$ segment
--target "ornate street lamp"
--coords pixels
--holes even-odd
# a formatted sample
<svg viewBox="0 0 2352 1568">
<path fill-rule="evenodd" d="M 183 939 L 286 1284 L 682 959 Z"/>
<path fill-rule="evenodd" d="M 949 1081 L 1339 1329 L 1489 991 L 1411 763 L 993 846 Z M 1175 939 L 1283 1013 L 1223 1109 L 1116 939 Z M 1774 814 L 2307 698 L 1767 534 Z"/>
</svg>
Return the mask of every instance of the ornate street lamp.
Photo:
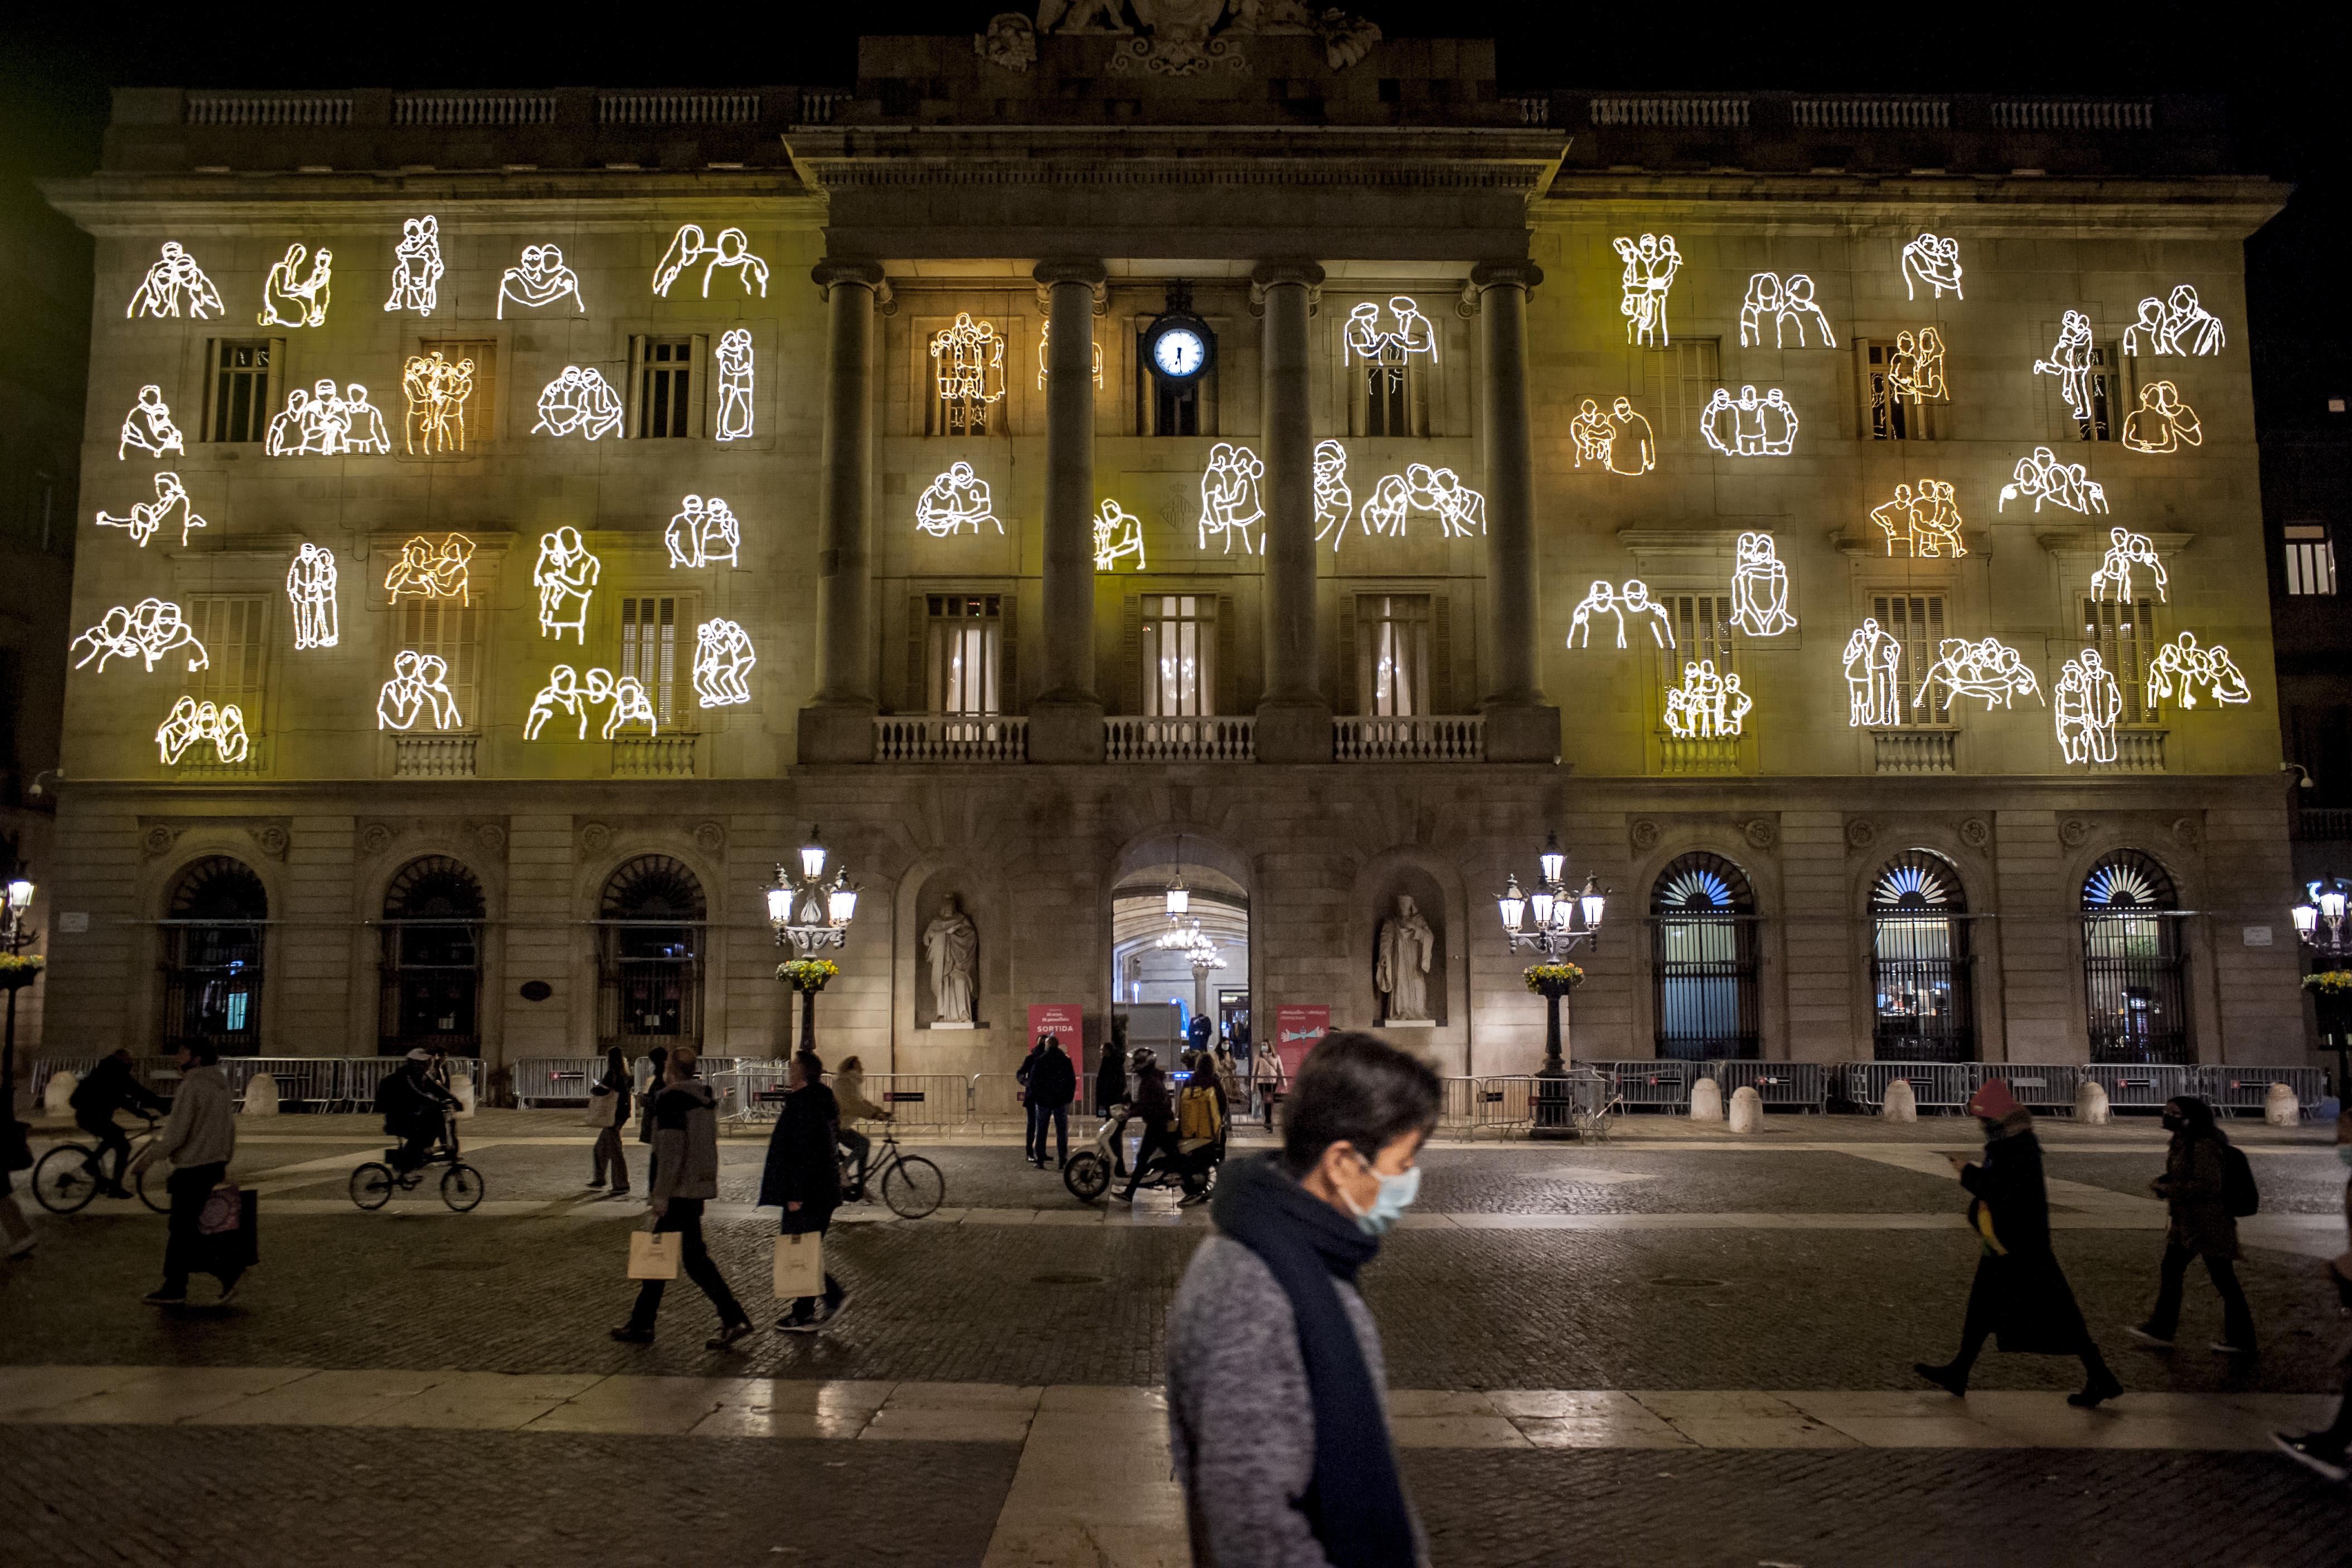
<svg viewBox="0 0 2352 1568">
<path fill-rule="evenodd" d="M 2347 959 L 2352 959 L 2352 921 L 2347 921 L 2347 902 L 2352 902 L 2352 883 L 2332 876 L 2306 883 L 2307 900 L 2291 911 L 2299 944 L 2313 966 L 2302 984 L 2313 993 L 2315 1015 L 2325 1048 L 2332 1048 L 2338 1056 L 2335 1087 L 2339 1101 L 2352 1082 L 2347 1055 L 2352 1053 L 2352 975 L 2347 972 Z"/>
<path fill-rule="evenodd" d="M 1528 988 L 1545 998 L 1547 1005 L 1546 1060 L 1536 1074 L 1533 1134 L 1538 1137 L 1575 1137 L 1559 1006 L 1584 977 L 1580 967 L 1565 960 L 1568 954 L 1596 943 L 1605 913 L 1608 892 L 1588 873 L 1580 888 L 1571 894 L 1565 880 L 1566 860 L 1554 833 L 1548 833 L 1533 893 L 1523 893 L 1514 873 L 1496 902 L 1511 952 L 1529 947 L 1539 959 L 1523 972 Z"/>
<path fill-rule="evenodd" d="M 776 884 L 766 893 L 769 920 L 778 946 L 790 943 L 798 956 L 778 966 L 777 977 L 799 990 L 803 998 L 801 1049 L 814 1050 L 815 996 L 839 970 L 832 961 L 814 956 L 820 949 L 845 946 L 847 929 L 854 918 L 859 889 L 847 879 L 845 868 L 837 869 L 829 883 L 824 876 L 828 854 L 814 826 L 809 841 L 798 852 L 798 874 L 783 862 L 777 865 Z"/>
<path fill-rule="evenodd" d="M 21 949 L 32 939 L 27 915 L 36 892 L 35 884 L 23 877 L 21 865 L 5 887 L 5 907 L 0 912 L 0 987 L 6 994 L 5 1045 L 0 1045 L 0 1115 L 14 1116 L 16 1077 L 15 1033 L 18 991 L 37 980 L 46 963 L 40 956 L 20 957 Z"/>
</svg>

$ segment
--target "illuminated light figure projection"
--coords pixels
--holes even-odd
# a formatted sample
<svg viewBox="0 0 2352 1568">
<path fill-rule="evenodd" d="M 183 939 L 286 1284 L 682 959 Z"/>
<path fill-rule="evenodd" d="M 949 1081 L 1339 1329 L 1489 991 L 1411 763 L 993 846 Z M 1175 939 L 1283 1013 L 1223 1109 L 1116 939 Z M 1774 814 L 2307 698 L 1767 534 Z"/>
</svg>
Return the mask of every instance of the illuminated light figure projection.
<svg viewBox="0 0 2352 1568">
<path fill-rule="evenodd" d="M 682 500 L 680 512 L 673 517 L 664 535 L 671 568 L 704 568 L 722 562 L 734 567 L 740 540 L 740 523 L 723 498 L 687 495 Z"/>
<path fill-rule="evenodd" d="M 2035 361 L 2032 373 L 2058 376 L 2062 396 L 2075 420 L 2089 420 L 2093 412 L 2090 379 L 2096 360 L 2090 324 L 2084 312 L 2069 309 L 2063 316 L 2059 334 L 2048 358 Z"/>
<path fill-rule="evenodd" d="M 539 591 L 539 621 L 542 634 L 558 640 L 569 631 L 583 647 L 588 605 L 601 573 L 601 561 L 587 550 L 577 529 L 568 525 L 542 536 L 532 580 Z"/>
<path fill-rule="evenodd" d="M 1766 531 L 1743 532 L 1737 542 L 1731 590 L 1733 603 L 1731 621 L 1743 632 L 1757 637 L 1777 636 L 1795 628 L 1799 622 L 1787 607 L 1790 585 L 1787 566 L 1779 559 L 1773 536 Z"/>
<path fill-rule="evenodd" d="M 1042 391 L 1048 383 L 1051 322 L 1049 319 L 1041 324 L 1038 352 L 1039 368 L 1036 384 Z M 1104 385 L 1103 361 L 1101 344 L 1097 341 L 1092 343 L 1092 372 L 1094 385 L 1098 389 Z"/>
<path fill-rule="evenodd" d="M 1114 499 L 1105 498 L 1092 522 L 1095 569 L 1099 571 L 1111 572 L 1122 559 L 1131 559 L 1136 571 L 1148 570 L 1140 520 L 1122 508 Z"/>
<path fill-rule="evenodd" d="M 1640 580 L 1629 580 L 1617 589 L 1606 581 L 1595 580 L 1572 613 L 1571 627 L 1567 642 L 1570 648 L 1589 647 L 1592 622 L 1604 613 L 1615 617 L 1615 647 L 1626 648 L 1625 619 L 1630 615 L 1647 626 L 1656 646 L 1673 650 L 1676 645 L 1664 606 L 1651 599 L 1646 584 Z"/>
<path fill-rule="evenodd" d="M 425 453 L 466 449 L 466 406 L 474 388 L 475 364 L 470 356 L 451 363 L 437 348 L 425 356 L 410 356 L 404 365 L 403 388 L 408 405 L 404 425 L 405 449 L 414 455 L 421 444 Z"/>
<path fill-rule="evenodd" d="M 1964 521 L 1957 507 L 1955 488 L 1950 483 L 1924 479 L 1916 485 L 1898 484 L 1893 499 L 1873 509 L 1868 516 L 1886 538 L 1886 554 L 1894 556 L 1899 542 L 1913 558 L 1958 559 L 1969 554 L 1961 541 Z"/>
<path fill-rule="evenodd" d="M 1875 617 L 1867 617 L 1850 636 L 1843 653 L 1843 668 L 1849 693 L 1849 727 L 1891 727 L 1901 722 L 1898 673 L 1903 645 L 1881 627 Z"/>
<path fill-rule="evenodd" d="M 936 476 L 919 498 L 915 510 L 918 528 L 935 538 L 953 536 L 967 527 L 977 535 L 983 522 L 997 527 L 1000 536 L 1005 531 L 992 514 L 990 486 L 976 477 L 969 463 L 959 461 Z"/>
<path fill-rule="evenodd" d="M 167 766 L 177 765 L 191 747 L 208 742 L 214 745 L 218 761 L 226 765 L 243 761 L 249 753 L 249 742 L 241 711 L 236 705 L 217 705 L 209 701 L 199 704 L 194 697 L 184 695 L 179 698 L 155 735 L 162 760 Z"/>
<path fill-rule="evenodd" d="M 593 442 L 606 434 L 620 434 L 625 414 L 621 398 L 596 369 L 569 365 L 542 390 L 538 403 L 539 420 L 532 431 L 560 438 L 578 432 Z"/>
<path fill-rule="evenodd" d="M 2143 569 L 2153 580 L 2157 599 L 2168 602 L 2168 576 L 2157 549 L 2149 536 L 2117 528 L 2110 529 L 2110 544 L 2092 579 L 2094 602 L 2103 602 L 2111 591 L 2118 603 L 2128 605 L 2134 601 L 2133 577 L 2135 568 Z"/>
<path fill-rule="evenodd" d="M 1312 477 L 1318 542 L 1329 536 L 1335 555 L 1339 549 L 1354 512 L 1353 493 L 1347 480 L 1347 456 L 1340 442 L 1327 438 L 1314 448 Z"/>
<path fill-rule="evenodd" d="M 1716 388 L 1700 418 L 1701 433 L 1710 446 L 1726 456 L 1790 456 L 1800 421 L 1780 388 L 1770 389 L 1759 399 L 1753 385 L 1744 385 L 1736 400 L 1724 387 Z"/>
<path fill-rule="evenodd" d="M 1682 262 L 1673 236 L 1644 234 L 1636 238 L 1617 237 L 1612 245 L 1623 262 L 1620 313 L 1627 319 L 1628 342 L 1663 348 L 1671 344 L 1665 306 L 1673 280 Z"/>
<path fill-rule="evenodd" d="M 1204 551 L 1211 534 L 1221 536 L 1227 554 L 1238 536 L 1245 554 L 1255 553 L 1250 530 L 1265 517 L 1260 494 L 1263 464 L 1249 448 L 1219 442 L 1213 449 L 1201 483 L 1202 511 L 1198 533 L 1199 548 Z"/>
<path fill-rule="evenodd" d="M 192 500 L 178 474 L 163 470 L 152 476 L 155 500 L 133 505 L 129 517 L 119 517 L 102 510 L 95 515 L 95 526 L 128 528 L 136 545 L 142 548 L 169 519 L 175 508 L 181 512 L 181 544 L 185 547 L 191 530 L 208 527 L 206 520 L 194 511 Z"/>
<path fill-rule="evenodd" d="M 118 448 L 118 461 L 127 460 L 127 450 L 135 447 L 155 457 L 170 453 L 185 455 L 184 438 L 173 420 L 159 386 L 152 384 L 141 387 L 133 406 L 122 423 Z"/>
<path fill-rule="evenodd" d="M 525 739 L 536 740 L 551 717 L 560 713 L 578 719 L 577 738 L 585 740 L 592 706 L 611 705 L 599 734 L 608 741 L 625 725 L 643 722 L 650 737 L 658 733 L 656 717 L 646 688 L 635 675 L 616 678 L 601 667 L 589 669 L 584 681 L 570 664 L 558 664 L 551 669 L 549 683 L 535 695 L 526 720 Z"/>
<path fill-rule="evenodd" d="M 1401 385 L 1412 355 L 1426 355 L 1433 365 L 1437 361 L 1433 327 L 1419 310 L 1414 299 L 1400 296 L 1387 301 L 1393 326 L 1382 326 L 1379 304 L 1362 300 L 1353 307 L 1343 331 L 1347 360 L 1386 366 L 1391 386 Z"/>
<path fill-rule="evenodd" d="M 1682 685 L 1666 690 L 1664 718 L 1671 735 L 1682 739 L 1728 738 L 1743 734 L 1745 717 L 1754 706 L 1736 673 L 1717 674 L 1711 659 L 1685 664 Z"/>
<path fill-rule="evenodd" d="M 1906 298 L 1916 298 L 1916 286 L 1930 286 L 1932 299 L 1939 299 L 1948 288 L 1957 298 L 1964 298 L 1958 242 L 1955 238 L 1940 237 L 1929 233 L 1924 233 L 1904 246 L 1901 256 L 1902 268 L 1906 285 Z"/>
<path fill-rule="evenodd" d="M 411 310 L 428 317 L 437 305 L 437 282 L 445 271 L 438 243 L 438 225 L 436 216 L 427 215 L 404 220 L 402 239 L 395 247 L 391 292 L 383 307 L 386 312 Z"/>
<path fill-rule="evenodd" d="M 337 598 L 338 570 L 331 549 L 305 541 L 289 567 L 285 587 L 293 612 L 296 650 L 335 647 L 339 640 L 339 620 Z"/>
<path fill-rule="evenodd" d="M 126 317 L 179 318 L 184 306 L 190 319 L 205 319 L 215 314 L 225 314 L 225 306 L 215 287 L 178 241 L 166 241 L 161 246 L 160 259 L 150 266 L 126 310 Z"/>
<path fill-rule="evenodd" d="M 723 333 L 714 353 L 719 373 L 715 439 L 721 441 L 749 439 L 753 434 L 754 361 L 751 336 L 747 329 L 736 328 Z"/>
<path fill-rule="evenodd" d="M 83 669 L 94 659 L 100 673 L 110 659 L 139 657 L 146 673 L 152 673 L 157 660 L 181 647 L 192 650 L 185 667 L 191 674 L 208 666 L 208 653 L 184 621 L 179 605 L 150 597 L 132 607 L 117 606 L 106 612 L 100 623 L 83 632 L 68 648 L 79 654 L 73 668 Z"/>
<path fill-rule="evenodd" d="M 1463 485 L 1452 469 L 1412 464 L 1403 475 L 1386 475 L 1360 507 L 1364 532 L 1404 537 L 1408 517 L 1414 509 L 1436 514 L 1445 538 L 1464 537 L 1486 531 L 1483 496 Z"/>
<path fill-rule="evenodd" d="M 698 628 L 692 677 L 699 706 L 708 708 L 749 703 L 748 675 L 758 661 L 750 635 L 737 622 L 721 618 L 705 622 Z"/>
<path fill-rule="evenodd" d="M 377 709 L 380 729 L 408 731 L 421 718 L 430 717 L 432 727 L 439 732 L 464 727 L 454 694 L 447 687 L 447 664 L 439 656 L 404 650 L 396 654 L 393 677 L 381 686 Z"/>
<path fill-rule="evenodd" d="M 2182 708 L 2194 708 L 2198 702 L 2197 686 L 2203 685 L 2215 702 L 2223 706 L 2245 704 L 2252 699 L 2249 685 L 2223 645 L 2200 646 L 2193 632 L 2183 631 L 2173 643 L 2160 646 L 2147 669 L 2147 694 L 2151 706 L 2159 699 L 2171 699 L 2177 685 Z"/>
<path fill-rule="evenodd" d="M 372 403 L 367 388 L 354 382 L 340 392 L 331 378 L 320 378 L 308 392 L 299 388 L 289 390 L 285 408 L 272 419 L 266 434 L 265 451 L 270 456 L 378 455 L 389 454 L 389 438 L 381 412 Z"/>
<path fill-rule="evenodd" d="M 713 272 L 721 268 L 732 269 L 746 294 L 765 298 L 769 275 L 768 265 L 750 250 L 748 236 L 740 228 L 730 227 L 720 231 L 715 244 L 707 242 L 699 225 L 682 225 L 653 276 L 653 292 L 664 298 L 684 270 L 698 261 L 705 263 L 700 293 L 707 299 Z"/>
<path fill-rule="evenodd" d="M 2137 408 L 2126 416 L 2121 441 L 2128 449 L 2147 454 L 2169 454 L 2185 445 L 2201 445 L 2201 423 L 2193 409 L 2183 402 L 2174 382 L 2160 380 L 2138 390 Z"/>
<path fill-rule="evenodd" d="M 421 535 L 407 540 L 384 579 L 390 603 L 395 604 L 404 597 L 435 600 L 456 598 L 463 604 L 470 604 L 469 561 L 476 549 L 475 542 L 462 534 L 451 533 L 436 547 Z"/>
<path fill-rule="evenodd" d="M 2004 510 L 2009 500 L 2031 497 L 2037 513 L 2044 502 L 2081 513 L 2105 513 L 2108 509 L 2102 485 L 2088 479 L 2085 465 L 2060 463 L 2050 447 L 2036 447 L 2031 455 L 2018 461 L 2011 483 L 2001 487 L 1997 510 Z"/>
<path fill-rule="evenodd" d="M 1885 383 L 1890 394 L 1917 402 L 1946 401 L 1948 393 L 1944 373 L 1945 348 L 1940 333 L 1933 327 L 1899 332 L 1885 370 Z"/>
<path fill-rule="evenodd" d="M 541 309 L 567 296 L 572 298 L 577 314 L 586 314 L 578 275 L 564 263 L 561 248 L 553 245 L 524 246 L 518 266 L 506 269 L 501 277 L 496 315 L 502 320 L 505 305 L 510 301 L 524 308 Z"/>
<path fill-rule="evenodd" d="M 2065 661 L 2054 688 L 2053 712 L 2056 735 L 2065 762 L 2075 765 L 2113 763 L 2117 757 L 2114 730 L 2123 706 L 2120 688 L 2095 649 L 2084 649 L 2077 658 Z"/>
<path fill-rule="evenodd" d="M 2045 702 L 2034 674 L 2024 666 L 2019 652 L 1990 637 L 1975 643 L 1955 637 L 1940 640 L 1937 657 L 1927 672 L 1911 705 L 1915 709 L 1923 706 L 1930 687 L 1942 685 L 1948 700 L 1964 696 L 1982 699 L 1989 713 L 1996 704 L 2007 710 L 2015 697 L 2029 695 Z"/>
<path fill-rule="evenodd" d="M 2218 354 L 2226 342 L 2226 335 L 2221 320 L 2204 309 L 2192 285 L 2176 286 L 2168 298 L 2147 298 L 2139 302 L 2134 324 L 2123 333 L 2122 352 L 2135 357 L 2144 351 L 2158 355 L 2203 356 Z"/>
<path fill-rule="evenodd" d="M 322 324 L 329 306 L 332 252 L 322 246 L 314 255 L 307 277 L 300 276 L 306 247 L 299 242 L 289 245 L 283 257 L 270 267 L 265 278 L 263 308 L 257 317 L 257 325 L 289 328 L 318 327 Z"/>
<path fill-rule="evenodd" d="M 1821 347 L 1835 349 L 1836 342 L 1827 319 L 1816 300 L 1814 281 L 1806 274 L 1793 274 L 1784 279 L 1775 273 L 1752 274 L 1739 316 L 1741 346 L 1761 347 L 1761 326 L 1768 318 L 1774 325 L 1776 348 L 1785 347 L 1785 333 L 1793 321 L 1801 347 L 1808 346 L 1806 323 L 1810 320 L 1818 331 Z"/>
<path fill-rule="evenodd" d="M 929 340 L 929 354 L 935 364 L 935 394 L 947 407 L 947 434 L 969 434 L 976 422 L 973 413 L 1003 399 L 1006 392 L 1003 377 L 1004 339 L 988 320 L 975 321 L 968 312 L 959 312 L 951 324 L 935 333 Z"/>
<path fill-rule="evenodd" d="M 1581 468 L 1589 458 L 1621 476 L 1638 476 L 1652 471 L 1655 465 L 1656 446 L 1654 430 L 1647 419 L 1633 410 L 1628 398 L 1619 396 L 1609 413 L 1602 413 L 1592 399 L 1584 400 L 1570 425 L 1575 466 Z"/>
</svg>

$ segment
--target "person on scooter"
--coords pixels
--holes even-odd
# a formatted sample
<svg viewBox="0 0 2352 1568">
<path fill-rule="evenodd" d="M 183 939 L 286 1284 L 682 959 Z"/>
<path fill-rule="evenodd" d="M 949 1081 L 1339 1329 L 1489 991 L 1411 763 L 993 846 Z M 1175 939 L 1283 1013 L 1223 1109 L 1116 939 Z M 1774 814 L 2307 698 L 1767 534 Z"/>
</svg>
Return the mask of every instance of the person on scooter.
<svg viewBox="0 0 2352 1568">
<path fill-rule="evenodd" d="M 1150 1047 L 1137 1047 L 1132 1061 L 1137 1084 L 1131 1101 L 1135 1116 L 1143 1125 L 1141 1143 L 1128 1186 L 1119 1200 L 1130 1201 L 1151 1165 L 1155 1152 L 1165 1155 L 1172 1167 L 1180 1156 L 1173 1109 L 1165 1074 Z"/>
</svg>

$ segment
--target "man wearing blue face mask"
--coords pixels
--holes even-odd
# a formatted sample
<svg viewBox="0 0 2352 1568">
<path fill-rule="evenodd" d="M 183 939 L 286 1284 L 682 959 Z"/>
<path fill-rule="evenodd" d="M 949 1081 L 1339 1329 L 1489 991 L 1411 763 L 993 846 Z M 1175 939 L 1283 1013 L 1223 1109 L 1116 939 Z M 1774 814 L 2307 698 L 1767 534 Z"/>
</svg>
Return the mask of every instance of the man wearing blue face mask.
<svg viewBox="0 0 2352 1568">
<path fill-rule="evenodd" d="M 1367 1033 L 1333 1033 L 1314 1046 L 1285 1101 L 1282 1154 L 1228 1163 L 1210 1207 L 1216 1232 L 1192 1257 L 1170 1314 L 1168 1389 L 1172 1455 L 1185 1494 L 1193 1562 L 1230 1568 L 1280 1564 L 1285 1568 L 1414 1568 L 1428 1562 L 1425 1537 L 1403 1490 L 1388 1427 L 1382 1357 L 1377 1329 L 1354 1280 L 1419 1193 L 1418 1153 L 1437 1121 L 1441 1087 L 1428 1067 Z"/>
</svg>

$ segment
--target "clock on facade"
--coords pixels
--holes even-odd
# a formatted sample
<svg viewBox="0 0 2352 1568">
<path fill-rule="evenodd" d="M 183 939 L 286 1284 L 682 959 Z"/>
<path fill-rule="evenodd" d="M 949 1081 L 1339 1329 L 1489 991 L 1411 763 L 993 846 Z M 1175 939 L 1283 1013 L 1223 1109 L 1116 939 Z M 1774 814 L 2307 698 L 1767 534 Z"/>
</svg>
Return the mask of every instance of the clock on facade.
<svg viewBox="0 0 2352 1568">
<path fill-rule="evenodd" d="M 1148 331 L 1146 347 L 1149 362 L 1159 376 L 1170 382 L 1192 382 L 1208 367 L 1213 352 L 1213 338 L 1204 323 L 1190 316 L 1171 315 L 1160 318 Z"/>
</svg>

